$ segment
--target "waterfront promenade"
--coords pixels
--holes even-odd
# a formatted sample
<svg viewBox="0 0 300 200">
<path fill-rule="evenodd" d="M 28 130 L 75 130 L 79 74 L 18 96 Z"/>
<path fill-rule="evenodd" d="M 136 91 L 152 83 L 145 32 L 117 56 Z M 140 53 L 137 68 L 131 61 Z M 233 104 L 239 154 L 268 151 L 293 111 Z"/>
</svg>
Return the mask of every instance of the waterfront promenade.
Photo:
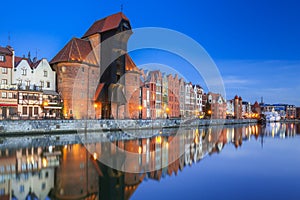
<svg viewBox="0 0 300 200">
<path fill-rule="evenodd" d="M 93 131 L 109 131 L 128 130 L 159 129 L 170 128 L 187 127 L 208 126 L 223 125 L 234 124 L 255 123 L 259 122 L 255 119 L 227 119 L 223 120 L 217 119 L 210 120 L 198 119 L 158 119 L 156 120 L 27 120 L 5 121 L 0 121 L 0 136 L 13 136 L 28 135 L 51 134 L 65 134 L 76 133 L 84 131 L 90 132 Z"/>
</svg>

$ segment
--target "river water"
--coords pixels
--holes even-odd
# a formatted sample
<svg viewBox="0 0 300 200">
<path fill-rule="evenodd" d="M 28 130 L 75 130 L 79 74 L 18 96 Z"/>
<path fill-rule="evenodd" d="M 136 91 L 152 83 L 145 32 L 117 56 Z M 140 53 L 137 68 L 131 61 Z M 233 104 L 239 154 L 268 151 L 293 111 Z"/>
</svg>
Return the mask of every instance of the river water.
<svg viewBox="0 0 300 200">
<path fill-rule="evenodd" d="M 135 132 L 111 132 L 65 135 L 7 138 L 0 138 L 0 199 L 102 199 L 200 199 L 296 199 L 300 199 L 300 124 L 273 123 L 264 125 L 255 124 L 175 129 L 156 130 Z"/>
</svg>

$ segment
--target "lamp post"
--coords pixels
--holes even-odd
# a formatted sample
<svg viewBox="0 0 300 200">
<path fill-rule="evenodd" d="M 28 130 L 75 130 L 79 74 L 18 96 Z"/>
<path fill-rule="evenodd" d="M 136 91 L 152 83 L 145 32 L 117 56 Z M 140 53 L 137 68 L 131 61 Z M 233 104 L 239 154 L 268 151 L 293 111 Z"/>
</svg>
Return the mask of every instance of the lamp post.
<svg viewBox="0 0 300 200">
<path fill-rule="evenodd" d="M 94 107 L 95 115 L 95 119 L 98 119 L 96 117 L 97 107 L 98 107 L 97 103 L 94 103 Z"/>
<path fill-rule="evenodd" d="M 169 119 L 169 113 L 170 109 L 167 107 L 166 109 L 167 119 Z"/>
<path fill-rule="evenodd" d="M 139 112 L 139 119 L 142 119 L 142 106 L 140 105 L 138 106 Z"/>
</svg>

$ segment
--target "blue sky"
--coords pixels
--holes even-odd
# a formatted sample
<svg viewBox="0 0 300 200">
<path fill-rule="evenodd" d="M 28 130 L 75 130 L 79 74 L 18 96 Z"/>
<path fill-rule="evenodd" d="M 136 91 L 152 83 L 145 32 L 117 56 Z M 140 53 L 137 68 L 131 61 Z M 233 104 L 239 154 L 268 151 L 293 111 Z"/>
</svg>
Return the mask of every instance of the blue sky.
<svg viewBox="0 0 300 200">
<path fill-rule="evenodd" d="M 63 0 L 42 1 L 32 0 L 27 2 L 16 0 L 13 4 L 8 1 L 1 2 L 1 20 L 0 45 L 5 46 L 8 42 L 8 35 L 10 35 L 10 45 L 14 47 L 17 55 L 22 56 L 30 51 L 33 56 L 37 53 L 38 57 L 45 57 L 50 60 L 72 37 L 81 37 L 94 21 L 121 10 L 119 5 L 124 4 L 124 13 L 130 20 L 133 28 L 148 27 L 161 27 L 176 30 L 192 38 L 203 46 L 217 65 L 224 80 L 228 100 L 236 94 L 240 95 L 246 100 L 253 102 L 263 97 L 267 103 L 289 103 L 300 106 L 300 18 L 300 2 L 296 0 L 243 0 L 218 0 L 209 1 L 201 0 L 178 0 L 174 1 L 168 0 L 146 0 L 142 1 L 130 0 L 116 0 L 112 1 L 96 0 Z M 202 83 L 201 78 L 185 68 L 190 65 L 181 59 L 173 60 L 171 56 L 161 53 L 147 51 L 138 53 L 132 55 L 138 65 L 149 63 L 160 63 L 165 64 L 185 72 L 185 76 L 195 83 Z"/>
</svg>

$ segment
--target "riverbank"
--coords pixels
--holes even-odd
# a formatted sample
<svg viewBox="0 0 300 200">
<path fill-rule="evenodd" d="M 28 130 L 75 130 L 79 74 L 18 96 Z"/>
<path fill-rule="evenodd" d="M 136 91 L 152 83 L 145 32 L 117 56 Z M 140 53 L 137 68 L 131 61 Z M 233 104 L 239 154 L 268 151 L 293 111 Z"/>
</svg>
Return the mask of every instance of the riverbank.
<svg viewBox="0 0 300 200">
<path fill-rule="evenodd" d="M 85 131 L 89 132 L 93 131 L 107 131 L 130 130 L 157 129 L 171 128 L 186 127 L 209 126 L 221 125 L 238 124 L 253 123 L 257 123 L 258 121 L 254 119 L 242 119 L 238 120 L 230 119 L 221 120 L 217 119 L 212 120 L 194 119 L 159 119 L 155 120 L 27 120 L 5 121 L 0 121 L 0 135 L 5 137 L 10 136 L 37 135 L 41 134 L 45 135 L 52 134 L 70 134 Z"/>
</svg>

